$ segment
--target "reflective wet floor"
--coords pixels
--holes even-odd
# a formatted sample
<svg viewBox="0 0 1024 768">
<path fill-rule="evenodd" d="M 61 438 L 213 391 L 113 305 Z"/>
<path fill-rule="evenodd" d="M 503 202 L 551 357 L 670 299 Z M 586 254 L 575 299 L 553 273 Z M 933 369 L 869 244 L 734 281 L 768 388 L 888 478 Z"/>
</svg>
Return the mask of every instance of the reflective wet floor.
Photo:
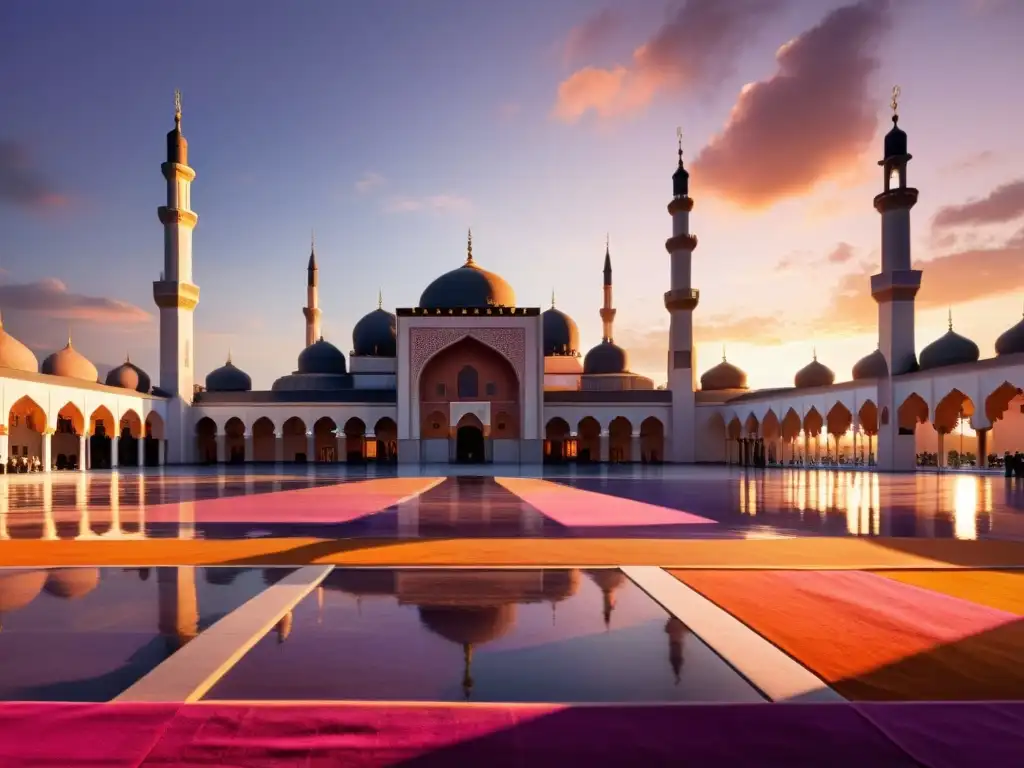
<svg viewBox="0 0 1024 768">
<path fill-rule="evenodd" d="M 70 539 L 162 537 L 232 538 L 278 536 L 409 538 L 494 537 L 605 537 L 732 538 L 786 536 L 884 536 L 963 539 L 990 538 L 1024 540 L 1024 482 L 995 475 L 930 473 L 883 475 L 857 471 L 749 470 L 721 467 L 582 467 L 534 472 L 526 492 L 502 486 L 502 476 L 515 476 L 518 468 L 473 468 L 493 474 L 452 474 L 449 466 L 417 470 L 426 480 L 416 491 L 408 490 L 416 474 L 346 469 L 342 464 L 285 470 L 269 468 L 177 469 L 144 473 L 65 473 L 0 477 L 0 539 Z M 317 514 L 303 513 L 316 491 Z"/>
</svg>

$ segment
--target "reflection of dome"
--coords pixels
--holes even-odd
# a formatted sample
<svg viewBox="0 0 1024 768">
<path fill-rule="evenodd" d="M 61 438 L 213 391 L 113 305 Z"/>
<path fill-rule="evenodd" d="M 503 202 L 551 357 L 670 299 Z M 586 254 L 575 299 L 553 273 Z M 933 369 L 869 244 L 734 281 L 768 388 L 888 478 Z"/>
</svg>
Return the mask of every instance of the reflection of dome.
<svg viewBox="0 0 1024 768">
<path fill-rule="evenodd" d="M 829 368 L 818 361 L 815 354 L 813 361 L 803 368 L 795 374 L 794 385 L 797 388 L 808 388 L 815 387 L 830 386 L 834 383 L 835 375 Z"/>
<path fill-rule="evenodd" d="M 949 330 L 941 337 L 922 349 L 920 356 L 920 369 L 925 370 L 966 363 L 976 362 L 980 356 L 980 351 L 977 345 L 969 339 L 953 331 L 951 324 Z"/>
<path fill-rule="evenodd" d="M 34 373 L 38 372 L 38 361 L 30 349 L 8 333 L 3 327 L 2 318 L 0 318 L 0 368 L 4 368 Z"/>
<path fill-rule="evenodd" d="M 1024 352 L 1024 319 L 1023 319 L 1007 330 L 996 339 L 995 346 L 996 354 L 999 356 Z"/>
<path fill-rule="evenodd" d="M 98 373 L 96 367 L 83 355 L 73 348 L 70 337 L 67 345 L 62 349 L 50 355 L 43 361 L 40 371 L 45 374 L 77 379 L 92 382 L 98 382 Z"/>
<path fill-rule="evenodd" d="M 482 308 L 488 306 L 515 306 L 515 294 L 510 285 L 500 276 L 483 269 L 474 262 L 472 252 L 472 240 L 470 235 L 467 247 L 467 260 L 461 267 L 443 274 L 430 283 L 421 295 L 419 306 L 427 308 Z"/>
<path fill-rule="evenodd" d="M 134 365 L 127 356 L 125 362 L 108 372 L 105 381 L 106 385 L 119 387 L 143 393 L 149 393 L 151 389 L 151 379 L 142 369 Z"/>
<path fill-rule="evenodd" d="M 467 606 L 457 607 L 421 606 L 419 612 L 421 622 L 432 632 L 454 643 L 462 645 L 476 645 L 492 641 L 501 637 L 511 628 L 515 621 L 516 607 L 513 602 L 496 606 L 478 607 Z"/>
<path fill-rule="evenodd" d="M 580 580 L 580 574 L 578 570 L 545 570 L 542 574 L 542 590 L 547 600 L 554 602 L 561 601 L 573 596 L 578 591 Z"/>
<path fill-rule="evenodd" d="M 577 326 L 572 318 L 553 306 L 542 313 L 544 356 L 563 355 L 577 355 L 579 346 L 579 334 Z"/>
<path fill-rule="evenodd" d="M 853 380 L 860 380 L 884 378 L 888 375 L 888 369 L 886 359 L 880 349 L 877 349 L 861 359 L 853 366 L 852 373 Z"/>
<path fill-rule="evenodd" d="M 47 575 L 45 571 L 39 570 L 0 570 L 0 614 L 15 611 L 29 604 L 43 589 Z"/>
<path fill-rule="evenodd" d="M 81 597 L 89 593 L 99 584 L 100 578 L 99 568 L 79 567 L 57 569 L 50 571 L 43 590 L 54 596 L 69 599 Z"/>
<path fill-rule="evenodd" d="M 327 575 L 321 584 L 326 588 L 340 591 L 357 596 L 388 595 L 394 595 L 396 591 L 396 571 L 384 569 L 352 569 L 336 568 Z"/>
<path fill-rule="evenodd" d="M 321 337 L 318 341 L 302 350 L 299 355 L 297 373 L 302 374 L 346 374 L 346 363 L 344 355 L 338 348 Z"/>
<path fill-rule="evenodd" d="M 626 578 L 622 571 L 616 568 L 609 568 L 605 569 L 594 569 L 585 571 L 588 575 L 603 592 L 610 592 L 616 590 L 625 583 Z"/>
<path fill-rule="evenodd" d="M 705 372 L 701 377 L 701 390 L 708 391 L 738 389 L 748 389 L 747 376 L 743 370 L 728 362 L 723 354 L 722 361 Z"/>
<path fill-rule="evenodd" d="M 628 357 L 626 351 L 611 341 L 603 341 L 591 349 L 584 358 L 584 374 L 588 375 L 609 374 L 618 374 L 628 372 Z"/>
<path fill-rule="evenodd" d="M 251 391 L 252 387 L 251 377 L 243 371 L 235 366 L 229 356 L 225 365 L 209 373 L 206 378 L 206 390 L 212 392 L 240 392 Z"/>
<path fill-rule="evenodd" d="M 353 330 L 353 355 L 359 356 L 396 357 L 396 316 L 379 307 L 358 321 Z"/>
</svg>

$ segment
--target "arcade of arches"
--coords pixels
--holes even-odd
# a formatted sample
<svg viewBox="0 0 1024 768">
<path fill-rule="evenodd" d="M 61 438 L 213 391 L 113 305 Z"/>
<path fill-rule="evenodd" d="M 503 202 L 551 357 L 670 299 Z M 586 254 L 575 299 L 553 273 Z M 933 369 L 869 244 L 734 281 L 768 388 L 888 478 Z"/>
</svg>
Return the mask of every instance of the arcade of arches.
<svg viewBox="0 0 1024 768">
<path fill-rule="evenodd" d="M 353 417 L 340 426 L 331 417 L 323 417 L 308 425 L 300 417 L 290 417 L 277 426 L 269 417 L 260 417 L 248 426 L 238 417 L 227 418 L 222 432 L 218 432 L 217 425 L 211 417 L 203 417 L 196 423 L 196 463 L 240 463 L 263 462 L 332 463 L 393 462 L 397 461 L 397 424 L 389 417 L 380 418 L 371 429 L 361 418 Z"/>
<path fill-rule="evenodd" d="M 657 418 L 652 416 L 646 418 L 636 425 L 623 416 L 613 418 L 604 432 L 598 420 L 590 415 L 580 420 L 574 430 L 562 417 L 556 417 L 548 421 L 545 431 L 544 458 L 546 463 L 578 462 L 582 463 L 597 462 L 624 463 L 632 462 L 657 464 L 664 460 L 665 450 L 664 424 Z"/>
<path fill-rule="evenodd" d="M 14 403 L 8 414 L 7 425 L 0 438 L 6 445 L 0 444 L 0 452 L 8 457 L 10 469 L 16 469 L 22 458 L 29 462 L 37 458 L 43 466 L 58 469 L 99 469 L 123 466 L 158 466 L 164 463 L 165 445 L 164 422 L 158 413 L 150 412 L 144 421 L 134 410 L 128 410 L 117 419 L 106 406 L 100 406 L 86 417 L 73 403 L 67 403 L 57 411 L 52 420 L 32 398 L 25 396 Z"/>
</svg>

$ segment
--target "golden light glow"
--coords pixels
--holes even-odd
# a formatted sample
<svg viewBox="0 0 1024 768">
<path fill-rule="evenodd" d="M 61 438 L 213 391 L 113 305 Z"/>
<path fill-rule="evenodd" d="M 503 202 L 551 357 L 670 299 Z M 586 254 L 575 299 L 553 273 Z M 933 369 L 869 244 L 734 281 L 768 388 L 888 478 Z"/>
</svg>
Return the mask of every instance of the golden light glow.
<svg viewBox="0 0 1024 768">
<path fill-rule="evenodd" d="M 954 534 L 957 539 L 966 540 L 973 540 L 978 538 L 977 524 L 978 502 L 981 490 L 981 484 L 978 477 L 960 476 L 956 478 L 954 490 Z"/>
</svg>

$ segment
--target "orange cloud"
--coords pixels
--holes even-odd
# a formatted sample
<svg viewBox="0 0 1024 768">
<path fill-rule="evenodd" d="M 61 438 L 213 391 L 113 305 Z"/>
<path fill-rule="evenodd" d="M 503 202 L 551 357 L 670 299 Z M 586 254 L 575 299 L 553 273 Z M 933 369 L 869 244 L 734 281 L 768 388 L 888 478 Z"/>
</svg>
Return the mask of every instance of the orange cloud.
<svg viewBox="0 0 1024 768">
<path fill-rule="evenodd" d="M 806 259 L 801 252 L 794 252 L 780 259 L 775 268 L 779 271 L 784 271 L 796 268 L 805 268 L 812 265 L 838 265 L 845 264 L 853 260 L 856 254 L 853 246 L 845 242 L 839 242 L 825 257 Z"/>
<path fill-rule="evenodd" d="M 624 114 L 646 107 L 660 91 L 684 91 L 701 86 L 716 85 L 731 73 L 733 62 L 743 47 L 757 32 L 765 16 L 775 12 L 783 5 L 783 0 L 748 0 L 742 3 L 717 0 L 687 0 L 655 33 L 647 42 L 635 49 L 630 64 L 604 68 L 588 66 L 575 71 L 559 85 L 553 115 L 563 121 L 574 122 L 593 110 L 601 118 Z M 581 49 L 580 39 L 594 43 L 595 33 L 610 34 L 611 22 L 595 17 L 570 34 L 574 52 Z"/>
<path fill-rule="evenodd" d="M 804 194 L 826 179 L 853 172 L 876 134 L 878 100 L 871 95 L 871 79 L 878 66 L 875 50 L 888 26 L 887 0 L 864 0 L 829 13 L 819 24 L 783 46 L 777 53 L 778 71 L 772 78 L 743 87 L 726 125 L 697 156 L 691 170 L 699 187 L 746 208 L 763 208 L 785 198 Z"/>
<path fill-rule="evenodd" d="M 67 198 L 53 189 L 39 171 L 32 163 L 27 150 L 24 146 L 12 141 L 0 139 L 0 202 L 27 209 L 45 209 L 59 206 L 67 203 Z"/>
<path fill-rule="evenodd" d="M 125 324 L 147 322 L 151 319 L 149 313 L 132 304 L 118 300 L 84 295 L 70 292 L 62 281 L 53 277 L 29 283 L 0 285 L 0 307 L 11 310 L 36 313 L 50 319 L 83 321 L 107 324 Z"/>
<path fill-rule="evenodd" d="M 967 225 L 979 225 L 1005 223 L 1024 216 L 1024 178 L 1010 183 L 999 186 L 983 199 L 970 201 L 965 204 L 941 208 L 936 214 L 933 220 L 933 227 L 937 229 Z"/>
</svg>

